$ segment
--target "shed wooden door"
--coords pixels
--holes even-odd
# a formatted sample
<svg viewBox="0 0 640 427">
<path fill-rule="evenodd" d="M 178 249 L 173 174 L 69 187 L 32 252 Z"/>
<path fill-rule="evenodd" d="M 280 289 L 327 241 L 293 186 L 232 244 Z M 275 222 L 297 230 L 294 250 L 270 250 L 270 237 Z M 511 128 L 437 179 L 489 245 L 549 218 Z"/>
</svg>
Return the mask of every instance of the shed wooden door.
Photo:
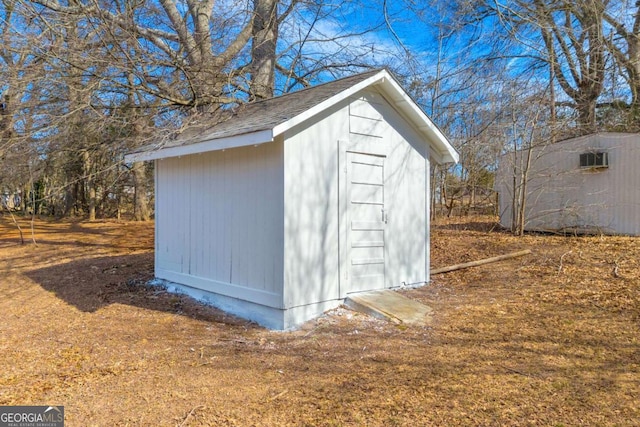
<svg viewBox="0 0 640 427">
<path fill-rule="evenodd" d="M 342 294 L 368 290 L 385 288 L 385 232 L 386 224 L 385 197 L 385 182 L 384 157 L 358 153 L 347 152 L 346 161 L 346 199 L 346 220 L 347 224 L 346 249 L 347 254 L 346 265 L 347 271 L 345 284 L 347 289 L 342 289 Z"/>
</svg>

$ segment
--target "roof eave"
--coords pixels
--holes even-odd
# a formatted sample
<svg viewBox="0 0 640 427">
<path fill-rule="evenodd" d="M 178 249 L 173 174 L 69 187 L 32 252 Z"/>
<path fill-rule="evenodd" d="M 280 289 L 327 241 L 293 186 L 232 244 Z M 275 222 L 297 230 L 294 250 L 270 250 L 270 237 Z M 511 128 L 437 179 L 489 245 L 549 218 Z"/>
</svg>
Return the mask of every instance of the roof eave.
<svg viewBox="0 0 640 427">
<path fill-rule="evenodd" d="M 177 157 L 194 154 L 240 147 L 260 144 L 273 141 L 274 137 L 273 133 L 271 129 L 259 131 L 227 137 L 216 139 L 211 139 L 192 144 L 182 145 L 179 146 L 153 149 L 144 151 L 131 153 L 125 156 L 125 162 L 131 162 L 155 160 L 172 157 Z"/>
<path fill-rule="evenodd" d="M 431 151 L 437 155 L 435 160 L 440 164 L 451 163 L 458 163 L 459 159 L 459 154 L 440 129 L 431 120 L 409 95 L 404 91 L 393 77 L 389 75 L 390 78 L 384 80 L 381 85 L 382 90 L 390 96 L 395 108 L 403 112 L 405 116 L 411 120 L 419 131 L 426 137 L 429 142 Z"/>
</svg>

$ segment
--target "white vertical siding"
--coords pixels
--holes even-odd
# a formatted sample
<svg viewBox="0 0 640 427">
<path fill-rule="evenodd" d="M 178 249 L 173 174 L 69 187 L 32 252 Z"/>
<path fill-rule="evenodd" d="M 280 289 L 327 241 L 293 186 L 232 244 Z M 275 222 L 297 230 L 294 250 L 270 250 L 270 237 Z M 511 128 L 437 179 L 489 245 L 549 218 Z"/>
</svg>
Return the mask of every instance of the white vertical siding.
<svg viewBox="0 0 640 427">
<path fill-rule="evenodd" d="M 428 153 L 428 146 L 423 139 L 387 102 L 379 108 L 387 125 L 385 137 L 389 145 L 387 168 L 386 198 L 388 211 L 387 240 L 387 287 L 424 283 L 428 279 L 428 247 L 429 243 L 428 216 L 428 197 L 429 193 L 427 177 L 429 172 Z"/>
<path fill-rule="evenodd" d="M 632 235 L 640 235 L 640 134 L 603 134 L 602 143 L 609 153 L 609 172 L 612 180 L 606 189 L 610 194 L 611 204 L 613 208 L 609 215 L 612 221 L 612 228 L 618 233 Z"/>
<path fill-rule="evenodd" d="M 338 140 L 348 134 L 349 125 L 348 116 L 348 104 L 343 103 L 313 119 L 313 123 L 305 123 L 304 127 L 294 128 L 285 135 L 285 233 L 285 307 L 293 307 L 339 299 L 339 289 L 338 182 Z"/>
<path fill-rule="evenodd" d="M 388 125 L 383 119 L 382 115 L 379 111 L 383 105 L 381 96 L 373 92 L 363 93 L 361 98 L 357 98 L 351 101 L 349 105 L 349 130 L 350 134 L 381 138 L 385 136 Z"/>
<path fill-rule="evenodd" d="M 602 133 L 564 141 L 535 149 L 529 177 L 525 228 L 531 230 L 592 229 L 597 232 L 640 235 L 640 170 L 637 166 L 640 161 L 640 134 Z M 496 188 L 500 194 L 500 207 L 501 225 L 508 227 L 511 223 L 513 160 L 515 156 L 512 152 L 501 159 Z M 579 167 L 579 154 L 591 151 L 607 151 L 609 158 L 609 168 L 584 169 Z M 521 162 L 520 153 L 516 157 L 516 163 Z"/>
<path fill-rule="evenodd" d="M 385 206 L 388 210 L 388 222 L 385 237 L 385 265 L 386 287 L 394 287 L 402 284 L 421 283 L 427 279 L 428 250 L 427 225 L 428 205 L 427 200 L 428 148 L 424 141 L 376 91 L 368 91 L 335 107 L 303 128 L 294 129 L 287 133 L 285 144 L 285 306 L 290 307 L 321 302 L 341 297 L 340 280 L 340 246 L 345 244 L 345 236 L 341 235 L 344 210 L 340 209 L 340 184 L 344 171 L 344 147 L 358 147 L 355 152 L 386 152 L 385 165 Z"/>
<path fill-rule="evenodd" d="M 156 268 L 158 277 L 176 281 L 191 286 L 271 306 L 282 306 L 283 260 L 283 202 L 282 141 L 257 146 L 232 149 L 157 161 L 158 177 L 156 192 L 158 237 L 156 241 Z"/>
</svg>

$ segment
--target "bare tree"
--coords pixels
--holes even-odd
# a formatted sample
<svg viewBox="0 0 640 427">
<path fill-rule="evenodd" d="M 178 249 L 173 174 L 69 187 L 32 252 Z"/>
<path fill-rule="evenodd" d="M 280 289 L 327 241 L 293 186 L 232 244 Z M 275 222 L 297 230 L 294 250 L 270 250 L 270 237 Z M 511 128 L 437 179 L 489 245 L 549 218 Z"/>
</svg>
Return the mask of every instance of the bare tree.
<svg viewBox="0 0 640 427">
<path fill-rule="evenodd" d="M 114 0 L 100 3 L 92 1 L 63 4 L 56 0 L 37 0 L 37 3 L 56 13 L 67 16 L 76 15 L 102 26 L 101 44 L 114 47 L 108 50 L 108 58 L 117 60 L 110 65 L 128 66 L 135 77 L 134 82 L 135 88 L 158 100 L 164 106 L 174 106 L 201 111 L 214 110 L 222 104 L 238 101 L 237 91 L 260 98 L 272 96 L 276 63 L 276 47 L 279 25 L 295 7 L 297 0 L 293 0 L 279 12 L 277 0 L 254 0 L 252 8 L 247 10 L 241 1 L 224 10 L 215 8 L 214 0 L 179 2 L 175 0 L 160 0 L 156 2 L 119 2 Z M 121 78 L 123 72 L 116 70 L 111 73 L 109 83 L 116 90 L 128 88 L 129 80 Z M 128 57 L 130 61 L 121 61 L 121 57 Z M 138 42 L 122 44 L 126 40 Z"/>
<path fill-rule="evenodd" d="M 567 3 L 563 2 L 555 2 L 547 4 L 541 0 L 534 0 L 534 10 L 536 23 L 539 27 L 546 49 L 546 58 L 553 67 L 554 75 L 562 89 L 572 100 L 571 106 L 577 110 L 579 123 L 587 131 L 594 131 L 596 127 L 596 106 L 604 86 L 606 62 L 605 53 L 605 41 L 603 31 L 603 21 L 604 5 L 601 1 L 590 0 Z"/>
<path fill-rule="evenodd" d="M 627 83 L 630 93 L 630 106 L 626 124 L 633 129 L 639 129 L 640 111 L 640 6 L 638 2 L 625 1 L 619 3 L 613 1 L 611 6 L 604 11 L 603 18 L 613 29 L 613 33 L 606 37 L 607 47 L 614 59 L 624 71 L 623 75 Z"/>
<path fill-rule="evenodd" d="M 42 86 L 39 77 L 43 76 L 43 65 L 34 46 L 42 42 L 44 37 L 37 26 L 26 18 L 21 2 L 14 0 L 2 0 L 0 7 L 1 20 L 0 24 L 0 104 L 0 191 L 19 198 L 21 207 L 25 211 L 27 204 L 27 195 L 30 190 L 29 185 L 32 176 L 31 171 L 35 163 L 39 162 L 31 137 L 32 132 L 38 127 L 38 117 L 36 112 L 42 102 L 38 94 Z"/>
<path fill-rule="evenodd" d="M 140 2 L 128 0 L 1 0 L 3 20 L 0 24 L 0 71 L 2 75 L 0 113 L 0 159 L 12 158 L 11 168 L 0 169 L 0 187 L 11 186 L 22 190 L 22 204 L 33 201 L 32 212 L 60 215 L 85 215 L 90 219 L 120 212 L 121 203 L 131 203 L 134 218 L 144 220 L 150 217 L 149 201 L 150 165 L 120 165 L 123 153 L 149 142 L 161 127 L 171 131 L 192 120 L 215 120 L 213 113 L 225 106 L 273 96 L 276 85 L 282 92 L 306 85 L 326 70 L 347 70 L 369 65 L 365 58 L 370 46 L 352 42 L 351 37 L 364 34 L 368 31 L 325 34 L 319 25 L 322 19 L 329 19 L 344 5 L 302 0 L 240 0 L 218 3 L 214 1 L 145 0 Z M 323 42 L 332 47 L 318 49 Z"/>
</svg>

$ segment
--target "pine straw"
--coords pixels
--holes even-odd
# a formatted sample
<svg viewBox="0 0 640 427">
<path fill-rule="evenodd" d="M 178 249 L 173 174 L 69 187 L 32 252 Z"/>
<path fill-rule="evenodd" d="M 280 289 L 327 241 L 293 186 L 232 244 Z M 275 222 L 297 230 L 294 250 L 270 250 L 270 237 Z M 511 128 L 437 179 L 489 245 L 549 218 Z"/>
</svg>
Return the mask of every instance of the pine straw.
<svg viewBox="0 0 640 427">
<path fill-rule="evenodd" d="M 635 426 L 640 421 L 640 239 L 625 237 L 569 237 L 534 235 L 517 238 L 495 229 L 495 219 L 482 217 L 435 222 L 432 240 L 433 268 L 531 248 L 533 255 L 436 276 L 430 286 L 402 292 L 435 308 L 434 322 L 428 329 L 392 325 L 340 308 L 291 332 L 272 332 L 144 284 L 152 274 L 152 225 L 114 222 L 84 223 L 36 222 L 37 245 L 18 245 L 18 234 L 8 219 L 0 217 L 0 312 L 0 404 L 64 404 L 68 426 L 206 426 L 473 425 L 605 425 Z"/>
</svg>

